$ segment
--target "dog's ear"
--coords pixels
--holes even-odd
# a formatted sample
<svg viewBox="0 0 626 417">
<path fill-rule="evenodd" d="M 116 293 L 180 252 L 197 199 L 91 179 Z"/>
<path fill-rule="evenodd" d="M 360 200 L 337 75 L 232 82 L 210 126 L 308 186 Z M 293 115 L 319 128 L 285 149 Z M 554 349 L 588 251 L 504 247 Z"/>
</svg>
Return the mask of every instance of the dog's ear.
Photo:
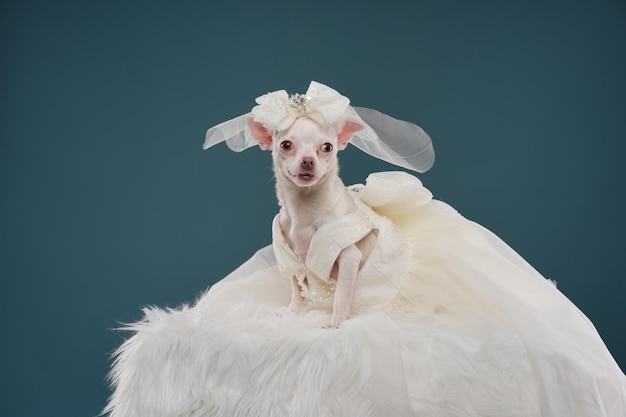
<svg viewBox="0 0 626 417">
<path fill-rule="evenodd" d="M 252 116 L 247 118 L 247 122 L 251 133 L 259 145 L 262 150 L 272 150 L 272 132 L 265 128 L 262 123 L 255 121 Z"/>
<path fill-rule="evenodd" d="M 341 150 L 345 149 L 355 133 L 363 129 L 364 127 L 358 123 L 349 120 L 345 120 L 340 124 L 336 126 L 338 134 L 337 133 L 338 143 L 338 149 Z"/>
</svg>

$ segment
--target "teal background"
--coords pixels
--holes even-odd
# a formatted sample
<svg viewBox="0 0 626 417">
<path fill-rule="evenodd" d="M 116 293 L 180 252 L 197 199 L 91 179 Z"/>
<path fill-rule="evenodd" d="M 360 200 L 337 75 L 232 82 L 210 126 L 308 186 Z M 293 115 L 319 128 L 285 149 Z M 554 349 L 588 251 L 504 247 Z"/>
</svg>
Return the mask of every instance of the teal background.
<svg viewBox="0 0 626 417">
<path fill-rule="evenodd" d="M 24 0 L 0 3 L 1 86 L 0 91 L 0 264 L 1 288 L 0 416 L 95 416 L 104 406 L 109 393 L 105 380 L 110 354 L 125 338 L 112 328 L 139 319 L 142 305 L 175 306 L 192 300 L 270 240 L 270 221 L 276 210 L 269 154 L 253 149 L 236 155 L 222 145 L 203 153 L 201 148 L 206 128 L 250 110 L 257 95 L 279 89 L 303 93 L 312 79 L 328 84 L 352 99 L 354 105 L 371 107 L 422 126 L 432 136 L 438 158 L 433 169 L 420 177 L 433 194 L 498 234 L 575 302 L 592 320 L 622 368 L 626 365 L 624 243 L 624 178 L 626 86 L 626 5 L 619 0 L 521 1 L 320 1 L 140 2 L 111 0 L 104 2 Z M 345 183 L 362 182 L 370 171 L 395 169 L 354 149 L 345 150 L 341 158 Z"/>
</svg>

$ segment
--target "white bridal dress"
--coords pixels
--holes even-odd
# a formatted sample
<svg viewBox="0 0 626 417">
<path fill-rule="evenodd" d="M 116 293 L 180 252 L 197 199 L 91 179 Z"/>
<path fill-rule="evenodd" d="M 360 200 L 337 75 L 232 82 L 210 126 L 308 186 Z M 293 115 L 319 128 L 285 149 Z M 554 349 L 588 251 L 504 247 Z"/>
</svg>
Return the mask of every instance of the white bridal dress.
<svg viewBox="0 0 626 417">
<path fill-rule="evenodd" d="M 147 308 L 143 320 L 128 327 L 133 333 L 117 352 L 111 375 L 114 390 L 106 411 L 113 417 L 626 417 L 626 378 L 589 320 L 558 290 L 493 233 L 459 215 L 453 208 L 435 199 L 416 177 L 402 171 L 371 174 L 364 185 L 347 187 L 359 210 L 317 229 L 304 260 L 295 255 L 285 239 L 277 216 L 272 225 L 273 243 L 207 291 L 194 305 L 174 310 Z M 358 125 L 350 144 L 377 158 L 422 173 L 435 161 L 430 138 L 421 128 L 370 109 L 350 106 L 348 98 L 314 80 L 305 94 L 288 95 L 284 89 L 258 97 L 251 112 L 208 129 L 205 149 L 223 141 L 235 152 L 258 144 L 258 138 L 276 138 L 300 116 L 337 129 Z M 328 329 L 335 287 L 330 272 L 340 251 L 372 232 L 377 233 L 376 245 L 356 278 L 350 316 L 338 329 Z M 297 315 L 288 312 L 292 277 L 298 277 L 306 303 Z"/>
<path fill-rule="evenodd" d="M 193 305 L 176 310 L 146 309 L 144 320 L 129 327 L 134 332 L 118 351 L 111 376 L 115 388 L 107 411 L 113 417 L 368 417 L 440 416 L 445 417 L 510 417 L 533 416 L 578 417 L 626 417 L 626 379 L 589 319 L 554 286 L 493 233 L 465 218 L 443 202 L 435 200 L 416 177 L 401 171 L 371 174 L 364 186 L 348 187 L 359 207 L 358 212 L 319 228 L 304 263 L 292 253 L 276 220 L 273 224 L 273 245 L 259 251 L 252 259 L 210 289 Z M 337 329 L 323 329 L 330 318 L 334 283 L 326 279 L 340 249 L 355 242 L 374 229 L 378 235 L 377 244 L 357 280 L 350 318 Z M 288 313 L 291 275 L 305 277 L 306 308 L 297 315 Z"/>
</svg>

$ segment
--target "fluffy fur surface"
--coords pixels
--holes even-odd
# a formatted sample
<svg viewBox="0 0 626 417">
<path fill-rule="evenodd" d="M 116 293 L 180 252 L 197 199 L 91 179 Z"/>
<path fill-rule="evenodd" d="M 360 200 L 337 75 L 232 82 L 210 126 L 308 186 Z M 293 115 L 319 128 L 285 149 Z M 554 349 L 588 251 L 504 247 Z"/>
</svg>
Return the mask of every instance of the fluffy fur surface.
<svg viewBox="0 0 626 417">
<path fill-rule="evenodd" d="M 304 317 L 277 314 L 285 310 L 278 307 L 262 308 L 250 301 L 215 310 L 202 303 L 195 307 L 168 312 L 157 309 L 146 310 L 145 320 L 128 330 L 138 332 L 120 348 L 113 378 L 118 388 L 108 409 L 113 417 L 234 417 L 301 416 L 306 417 L 399 416 L 538 416 L 538 399 L 524 348 L 519 342 L 496 337 L 480 340 L 469 334 L 452 334 L 433 322 L 417 328 L 408 320 L 392 320 L 383 313 L 371 313 L 346 321 L 338 332 L 320 328 L 329 315 L 312 313 Z M 237 325 L 233 327 L 233 316 L 237 318 Z"/>
</svg>

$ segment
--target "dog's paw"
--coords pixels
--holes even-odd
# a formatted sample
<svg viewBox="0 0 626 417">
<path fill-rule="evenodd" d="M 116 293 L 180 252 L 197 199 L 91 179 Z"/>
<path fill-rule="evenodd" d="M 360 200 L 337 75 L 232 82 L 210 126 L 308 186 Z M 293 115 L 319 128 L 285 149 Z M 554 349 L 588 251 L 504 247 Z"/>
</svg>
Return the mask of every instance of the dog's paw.
<svg viewBox="0 0 626 417">
<path fill-rule="evenodd" d="M 347 318 L 348 317 L 338 317 L 334 315 L 331 318 L 330 322 L 324 326 L 323 327 L 323 328 L 332 329 L 338 329 L 341 325 Z"/>
<path fill-rule="evenodd" d="M 297 315 L 299 313 L 300 309 L 301 306 L 299 305 L 290 304 L 287 308 L 286 312 L 289 314 Z"/>
<path fill-rule="evenodd" d="M 325 328 L 335 328 L 335 329 L 339 328 L 344 321 L 348 319 L 349 313 L 344 311 L 338 311 L 336 308 L 331 316 L 331 317 L 330 321 Z"/>
</svg>

